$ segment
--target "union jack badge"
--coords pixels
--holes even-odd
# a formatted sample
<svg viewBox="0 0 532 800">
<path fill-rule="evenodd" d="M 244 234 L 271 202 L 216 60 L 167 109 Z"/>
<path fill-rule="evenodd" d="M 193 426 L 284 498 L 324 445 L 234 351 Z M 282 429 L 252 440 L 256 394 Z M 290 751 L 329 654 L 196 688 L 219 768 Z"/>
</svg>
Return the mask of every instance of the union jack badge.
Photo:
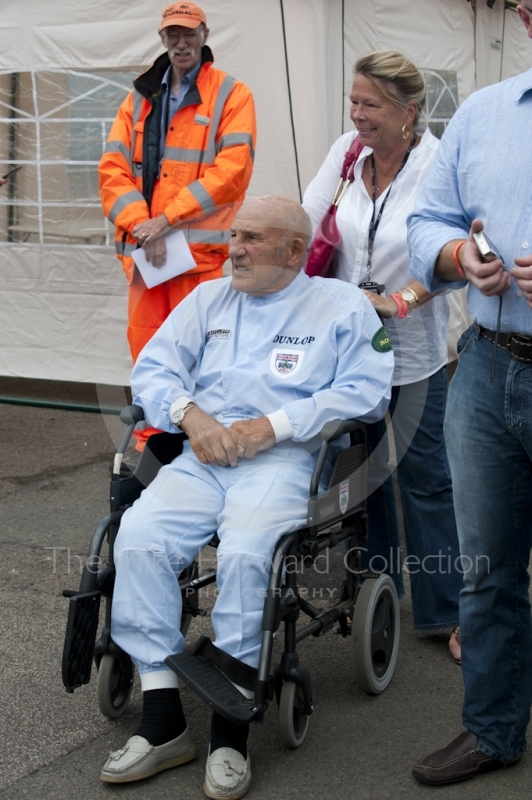
<svg viewBox="0 0 532 800">
<path fill-rule="evenodd" d="M 276 368 L 281 374 L 285 374 L 293 371 L 297 364 L 299 359 L 299 355 L 291 354 L 277 354 L 276 359 Z"/>
<path fill-rule="evenodd" d="M 284 379 L 290 377 L 299 371 L 305 354 L 303 351 L 295 350 L 273 350 L 270 365 L 273 373 Z"/>
</svg>

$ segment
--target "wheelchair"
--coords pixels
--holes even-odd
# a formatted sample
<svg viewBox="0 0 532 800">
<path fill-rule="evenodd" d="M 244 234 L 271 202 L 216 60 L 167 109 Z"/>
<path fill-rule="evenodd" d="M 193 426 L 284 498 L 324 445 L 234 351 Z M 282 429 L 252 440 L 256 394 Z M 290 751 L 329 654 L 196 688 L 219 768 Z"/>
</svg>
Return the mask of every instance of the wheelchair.
<svg viewBox="0 0 532 800">
<path fill-rule="evenodd" d="M 360 548 L 367 538 L 366 490 L 367 480 L 367 450 L 364 425 L 355 420 L 327 422 L 321 432 L 322 442 L 309 488 L 307 526 L 280 538 L 274 553 L 262 620 L 262 640 L 258 669 L 254 669 L 216 648 L 205 634 L 183 652 L 169 656 L 165 662 L 209 706 L 231 722 L 242 725 L 261 720 L 275 696 L 279 709 L 279 733 L 282 744 L 297 749 L 305 739 L 313 706 L 310 672 L 298 659 L 297 644 L 309 636 L 319 637 L 331 630 L 351 639 L 352 676 L 359 689 L 369 694 L 380 694 L 390 684 L 397 660 L 400 621 L 398 596 L 390 576 L 361 569 Z M 123 513 L 153 479 L 162 465 L 169 463 L 182 452 L 185 434 L 164 432 L 150 436 L 133 475 L 121 477 L 121 461 L 136 424 L 144 419 L 142 408 L 130 405 L 121 412 L 121 421 L 127 426 L 114 458 L 110 487 L 110 513 L 95 527 L 78 592 L 63 591 L 70 601 L 62 664 L 63 684 L 69 693 L 90 681 L 93 662 L 97 669 L 97 695 L 100 711 L 111 720 L 120 716 L 129 704 L 134 678 L 132 659 L 111 639 L 111 609 L 114 579 L 113 546 Z M 342 545 L 345 570 L 336 604 L 323 610 L 313 605 L 298 588 L 298 573 L 286 567 L 296 559 L 310 566 L 326 549 Z M 199 607 L 200 591 L 217 580 L 215 568 L 200 574 L 197 561 L 180 573 L 178 581 L 183 601 L 181 631 L 185 636 L 193 617 L 206 613 Z M 351 444 L 336 455 L 326 489 L 320 491 L 321 478 L 333 443 L 348 433 Z M 284 649 L 279 663 L 273 668 L 273 644 L 283 623 Z M 105 598 L 104 625 L 97 641 L 101 597 Z M 105 539 L 109 550 L 104 564 L 101 554 Z M 215 533 L 210 545 L 217 546 Z M 248 698 L 237 686 L 247 690 Z"/>
</svg>

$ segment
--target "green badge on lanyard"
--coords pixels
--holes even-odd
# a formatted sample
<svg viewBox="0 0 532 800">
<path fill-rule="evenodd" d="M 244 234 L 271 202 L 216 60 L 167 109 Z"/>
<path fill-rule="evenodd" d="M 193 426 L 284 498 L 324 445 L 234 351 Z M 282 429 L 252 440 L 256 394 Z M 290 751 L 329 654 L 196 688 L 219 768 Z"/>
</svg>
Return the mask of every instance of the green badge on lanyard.
<svg viewBox="0 0 532 800">
<path fill-rule="evenodd" d="M 372 345 L 374 349 L 378 352 L 387 352 L 393 349 L 389 338 L 386 332 L 384 327 L 381 327 L 375 334 L 372 339 Z"/>
</svg>

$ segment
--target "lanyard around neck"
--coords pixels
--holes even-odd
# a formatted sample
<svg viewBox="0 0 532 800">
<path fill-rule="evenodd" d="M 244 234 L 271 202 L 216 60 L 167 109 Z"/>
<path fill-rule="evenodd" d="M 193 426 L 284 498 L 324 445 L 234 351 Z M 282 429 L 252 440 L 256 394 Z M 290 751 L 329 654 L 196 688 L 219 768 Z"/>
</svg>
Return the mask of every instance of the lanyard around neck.
<svg viewBox="0 0 532 800">
<path fill-rule="evenodd" d="M 377 230 L 381 220 L 385 206 L 395 180 L 404 167 L 414 146 L 416 139 L 415 133 L 402 161 L 393 179 L 383 200 L 377 218 L 376 215 L 376 190 L 377 192 L 375 169 L 375 162 L 373 152 L 371 156 L 372 199 L 373 203 L 373 211 L 368 233 L 368 259 L 366 267 L 368 281 L 370 280 L 370 276 L 372 265 L 372 258 L 374 242 Z"/>
</svg>

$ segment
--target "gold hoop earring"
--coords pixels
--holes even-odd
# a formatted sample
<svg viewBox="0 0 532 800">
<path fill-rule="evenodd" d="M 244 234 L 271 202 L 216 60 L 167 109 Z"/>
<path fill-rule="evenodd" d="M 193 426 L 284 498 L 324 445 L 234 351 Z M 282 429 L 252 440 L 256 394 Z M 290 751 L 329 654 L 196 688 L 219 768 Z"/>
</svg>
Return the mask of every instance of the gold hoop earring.
<svg viewBox="0 0 532 800">
<path fill-rule="evenodd" d="M 401 129 L 402 133 L 402 138 L 405 140 L 409 138 L 409 130 L 406 124 L 406 122 Z"/>
</svg>

